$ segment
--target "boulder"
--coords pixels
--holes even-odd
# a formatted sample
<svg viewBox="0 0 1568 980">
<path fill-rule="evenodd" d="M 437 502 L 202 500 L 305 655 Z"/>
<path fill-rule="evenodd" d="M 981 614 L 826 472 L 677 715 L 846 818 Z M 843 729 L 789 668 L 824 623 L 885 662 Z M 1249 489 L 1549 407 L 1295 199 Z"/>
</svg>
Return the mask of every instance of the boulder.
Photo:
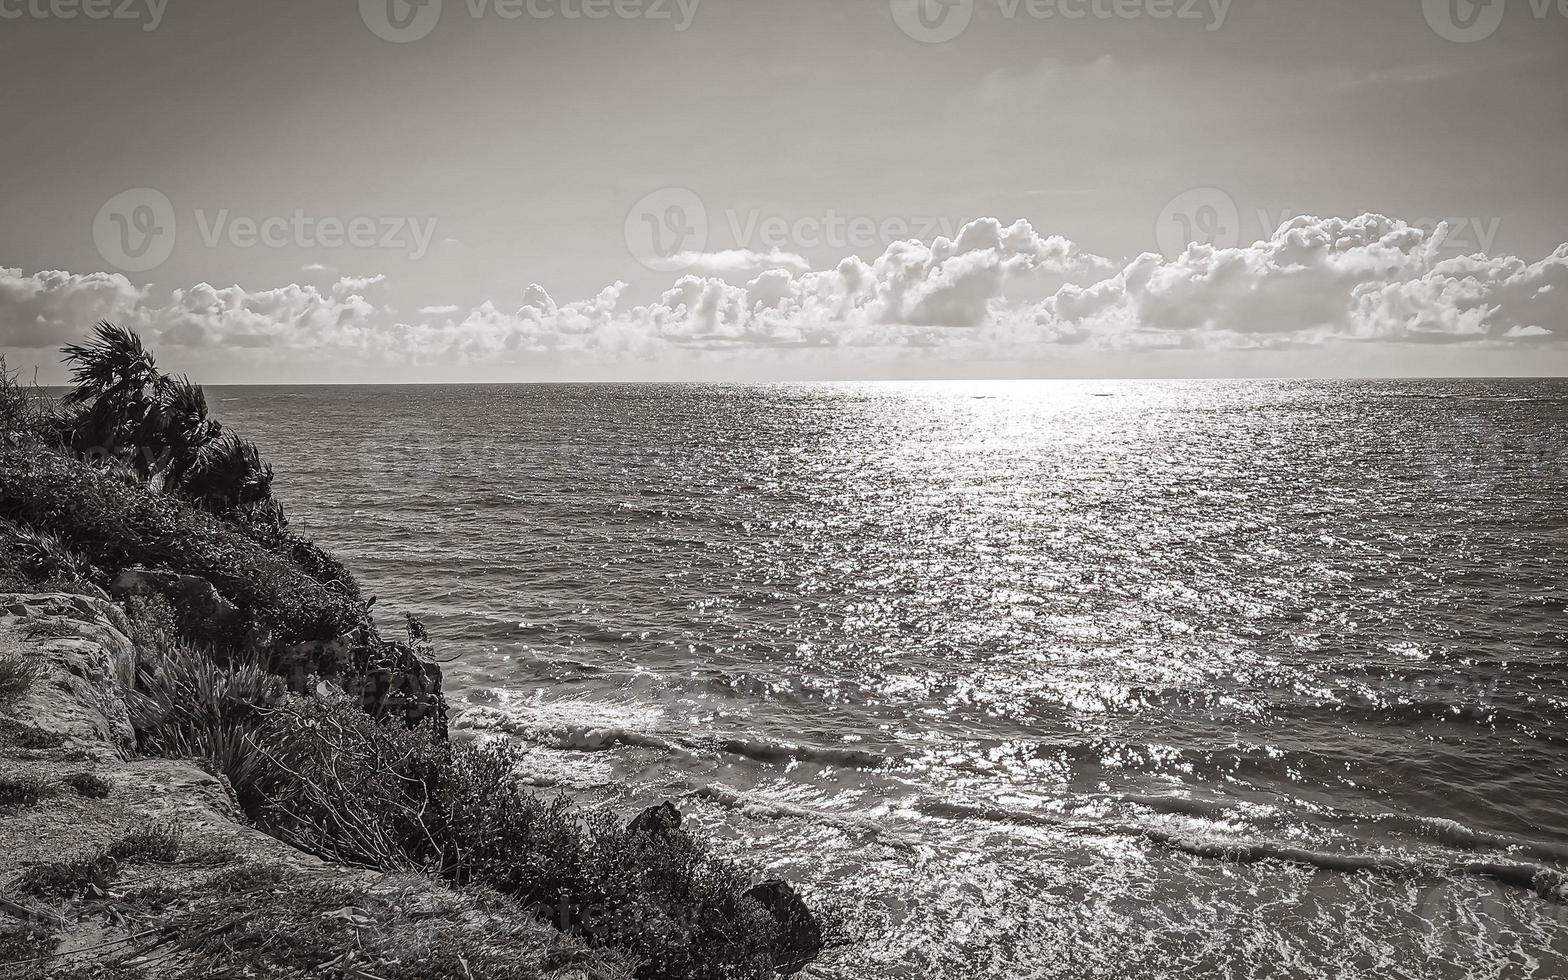
<svg viewBox="0 0 1568 980">
<path fill-rule="evenodd" d="M 357 628 L 330 640 L 308 640 L 295 643 L 276 643 L 274 650 L 279 671 L 290 678 L 291 687 L 297 686 L 297 681 L 309 674 L 333 677 L 346 676 L 353 673 L 355 651 L 362 639 L 361 630 Z"/>
<path fill-rule="evenodd" d="M 138 654 L 126 633 L 129 627 L 122 610 L 107 601 L 84 595 L 48 594 L 0 594 L 0 655 L 18 656 L 35 662 L 45 675 L 6 706 L 8 711 L 30 717 L 32 726 L 47 736 L 78 743 L 108 742 L 123 752 L 134 738 L 121 692 L 134 685 Z"/>
<path fill-rule="evenodd" d="M 666 801 L 647 808 L 633 818 L 628 827 L 628 832 L 633 835 L 640 834 L 657 837 L 672 833 L 680 828 L 683 816 L 672 803 Z"/>
<path fill-rule="evenodd" d="M 239 609 L 225 597 L 205 578 L 163 570 L 134 567 L 120 573 L 110 585 L 110 595 L 122 600 L 132 595 L 158 595 L 168 601 L 185 631 L 196 637 L 215 642 L 231 642 L 239 640 L 246 626 L 245 618 Z"/>
<path fill-rule="evenodd" d="M 797 972 L 819 955 L 822 947 L 822 936 L 820 924 L 815 916 L 789 883 L 775 878 L 755 884 L 744 895 L 755 900 L 775 919 L 779 927 L 779 946 L 775 953 L 775 968 L 780 974 L 788 975 Z"/>
</svg>

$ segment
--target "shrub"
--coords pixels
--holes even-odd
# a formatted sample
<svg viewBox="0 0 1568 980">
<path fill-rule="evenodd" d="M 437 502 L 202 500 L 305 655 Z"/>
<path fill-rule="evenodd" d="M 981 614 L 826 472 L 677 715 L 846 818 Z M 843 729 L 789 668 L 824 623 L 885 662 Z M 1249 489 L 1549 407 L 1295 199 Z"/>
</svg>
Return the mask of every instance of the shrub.
<svg viewBox="0 0 1568 980">
<path fill-rule="evenodd" d="M 170 496 L 155 493 L 145 487 L 128 485 L 110 473 L 55 452 L 0 447 L 0 517 L 54 538 L 67 551 L 108 572 L 139 565 L 206 577 L 228 599 L 272 624 L 282 640 L 323 639 L 338 636 L 365 622 L 365 613 L 353 596 L 317 581 L 287 557 L 258 544 L 236 526 Z"/>
<path fill-rule="evenodd" d="M 605 809 L 581 815 L 562 797 L 544 798 L 523 790 L 515 778 L 515 753 L 467 745 L 455 746 L 443 795 L 444 839 L 451 842 L 451 861 L 444 871 L 459 883 L 480 882 L 539 910 L 561 929 L 580 935 L 592 944 L 620 948 L 639 963 L 637 976 L 646 980 L 710 980 L 773 977 L 774 950 L 779 940 L 774 919 L 754 901 L 741 895 L 750 879 L 741 868 L 712 854 L 702 838 L 677 829 L 655 834 L 632 831 Z"/>
<path fill-rule="evenodd" d="M 9 554 L 11 563 L 32 581 L 41 583 L 54 579 L 89 582 L 94 574 L 92 568 L 56 535 L 38 531 L 10 521 L 0 520 L 0 538 Z"/>
<path fill-rule="evenodd" d="M 10 443 L 36 442 L 50 437 L 55 429 L 55 416 L 52 399 L 38 385 L 21 383 L 19 375 L 8 368 L 4 356 L 0 354 L 0 440 Z"/>
<path fill-rule="evenodd" d="M 18 696 L 43 677 L 45 672 L 43 666 L 34 660 L 20 655 L 0 655 L 0 699 Z"/>
<path fill-rule="evenodd" d="M 306 698 L 291 698 L 269 714 L 254 738 L 266 772 L 267 794 L 259 819 L 271 832 L 305 850 L 337 862 L 379 869 L 412 869 L 428 863 L 441 846 L 429 822 L 431 785 L 439 779 L 448 748 L 426 728 L 411 729 L 394 719 L 379 723 L 348 699 Z"/>
<path fill-rule="evenodd" d="M 703 839 L 676 829 L 654 835 L 629 830 L 606 810 L 582 810 L 562 796 L 540 796 L 522 789 L 515 778 L 516 753 L 438 740 L 430 730 L 371 718 L 349 699 L 290 697 L 261 706 L 252 692 L 231 702 L 232 672 L 209 662 L 181 667 L 215 679 L 172 684 L 168 690 L 205 692 L 159 695 L 162 700 L 199 702 L 207 708 L 158 712 L 159 729 L 138 731 L 145 743 L 172 746 L 183 752 L 208 750 L 218 736 L 235 739 L 241 748 L 231 756 L 227 744 L 208 758 L 229 775 L 247 811 L 269 833 L 328 860 L 384 870 L 419 869 L 462 885 L 492 887 L 592 945 L 622 950 L 641 963 L 636 975 L 647 980 L 736 980 L 771 977 L 778 939 L 775 921 L 758 903 L 741 895 L 750 881 L 744 870 L 713 855 Z M 147 717 L 138 708 L 132 718 L 140 727 Z"/>
</svg>

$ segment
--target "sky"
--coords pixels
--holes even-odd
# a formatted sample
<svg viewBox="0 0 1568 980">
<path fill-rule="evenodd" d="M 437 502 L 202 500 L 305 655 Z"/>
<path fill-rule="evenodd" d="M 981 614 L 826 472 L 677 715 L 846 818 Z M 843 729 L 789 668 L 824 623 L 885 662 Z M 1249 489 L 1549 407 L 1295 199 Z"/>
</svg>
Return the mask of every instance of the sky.
<svg viewBox="0 0 1568 980">
<path fill-rule="evenodd" d="M 1475 375 L 1568 375 L 1568 0 L 663 0 L 0 0 L 0 88 L 9 96 L 0 153 L 0 346 L 9 366 L 49 384 L 64 377 L 57 350 L 105 318 L 138 329 L 166 367 L 212 383 L 594 380 L 796 380 L 848 378 Z"/>
</svg>

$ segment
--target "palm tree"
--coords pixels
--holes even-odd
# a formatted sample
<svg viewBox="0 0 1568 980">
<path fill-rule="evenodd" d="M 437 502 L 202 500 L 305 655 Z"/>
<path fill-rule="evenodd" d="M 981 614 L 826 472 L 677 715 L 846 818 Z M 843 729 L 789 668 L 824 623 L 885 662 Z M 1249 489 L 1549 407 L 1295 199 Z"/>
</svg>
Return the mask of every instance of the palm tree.
<svg viewBox="0 0 1568 980">
<path fill-rule="evenodd" d="M 272 468 L 262 460 L 254 443 L 228 433 L 204 447 L 180 484 L 181 491 L 200 505 L 219 514 L 231 514 L 242 508 L 264 503 L 271 499 Z"/>
<path fill-rule="evenodd" d="M 176 378 L 161 376 L 154 394 L 155 408 L 148 416 L 140 441 L 148 467 L 148 476 L 161 486 L 179 486 L 196 464 L 202 451 L 222 434 L 222 424 L 210 417 L 203 389 L 182 376 Z"/>
<path fill-rule="evenodd" d="M 68 423 L 70 445 L 80 453 L 106 459 L 137 448 L 136 442 L 154 405 L 153 391 L 162 377 L 136 333 L 101 320 L 90 343 L 64 347 L 65 362 L 73 364 L 71 375 L 72 388 L 61 400 L 65 408 L 78 410 Z"/>
<path fill-rule="evenodd" d="M 76 412 L 67 420 L 72 448 L 106 462 L 127 466 L 156 489 L 178 491 L 209 510 L 238 518 L 242 510 L 257 520 L 284 527 L 281 509 L 271 504 L 272 471 L 251 442 L 224 433 L 221 423 L 211 418 L 203 389 L 184 376 L 172 377 L 161 373 L 135 332 L 101 321 L 89 343 L 64 347 L 65 361 L 72 364 L 72 388 L 61 401 Z"/>
<path fill-rule="evenodd" d="M 211 419 L 203 390 L 184 377 L 171 377 L 161 373 L 135 332 L 101 321 L 91 342 L 64 348 L 66 363 L 73 363 L 72 388 L 61 401 L 65 407 L 78 409 L 70 421 L 69 441 L 76 451 L 102 460 L 117 459 L 126 463 L 157 488 L 177 486 L 196 463 L 202 450 L 221 435 L 222 424 Z"/>
</svg>

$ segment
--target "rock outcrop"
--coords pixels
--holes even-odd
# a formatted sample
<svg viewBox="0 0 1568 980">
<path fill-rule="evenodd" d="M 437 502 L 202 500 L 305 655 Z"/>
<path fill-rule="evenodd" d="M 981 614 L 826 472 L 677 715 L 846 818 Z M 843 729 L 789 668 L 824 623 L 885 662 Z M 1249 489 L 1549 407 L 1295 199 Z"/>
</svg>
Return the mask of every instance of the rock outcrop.
<svg viewBox="0 0 1568 980">
<path fill-rule="evenodd" d="M 797 972 L 818 956 L 822 948 L 822 936 L 820 924 L 815 916 L 789 883 L 779 879 L 769 879 L 752 886 L 744 895 L 759 902 L 777 922 L 780 930 L 780 950 L 774 964 L 779 973 L 787 975 Z"/>
<path fill-rule="evenodd" d="M 642 834 L 652 837 L 660 837 L 679 831 L 682 821 L 682 814 L 672 803 L 667 801 L 646 808 L 630 821 L 628 827 L 629 833 Z"/>
<path fill-rule="evenodd" d="M 256 639 L 249 633 L 254 633 L 242 612 L 206 579 L 199 576 L 134 566 L 121 572 L 110 585 L 109 592 L 116 600 L 138 595 L 156 595 L 166 600 L 175 612 L 182 626 L 189 634 L 214 643 L 233 642 Z"/>
<path fill-rule="evenodd" d="M 134 684 L 138 653 L 126 633 L 130 627 L 121 608 L 106 600 L 82 595 L 53 593 L 32 595 L 0 594 L 0 656 L 19 656 L 32 660 L 44 674 L 5 707 L 7 716 L 28 719 L 41 738 L 89 752 L 108 751 L 124 755 L 131 748 L 132 732 L 122 693 Z"/>
<path fill-rule="evenodd" d="M 170 980 L 196 975 L 359 976 L 424 976 L 424 963 L 444 963 L 440 976 L 462 976 L 458 969 L 495 970 L 497 962 L 542 980 L 627 980 L 629 973 L 614 955 L 590 949 L 490 892 L 447 889 L 428 878 L 336 867 L 247 825 L 226 780 L 189 759 L 137 758 L 124 697 L 136 678 L 137 654 L 123 610 L 105 599 L 71 594 L 0 594 L 0 659 L 34 670 L 30 683 L 0 699 L 0 976 L 25 980 L 104 975 Z M 326 897 L 330 928 L 313 925 L 315 946 L 240 953 L 220 944 L 224 957 L 254 957 L 242 965 L 216 966 L 196 943 L 205 934 L 187 924 L 242 906 L 230 928 L 259 913 L 292 927 L 298 901 Z M 90 869 L 87 885 L 52 891 L 19 884 L 43 871 Z M 242 879 L 266 883 L 249 898 L 237 901 L 232 890 Z M 283 972 L 278 956 L 305 966 Z"/>
</svg>

